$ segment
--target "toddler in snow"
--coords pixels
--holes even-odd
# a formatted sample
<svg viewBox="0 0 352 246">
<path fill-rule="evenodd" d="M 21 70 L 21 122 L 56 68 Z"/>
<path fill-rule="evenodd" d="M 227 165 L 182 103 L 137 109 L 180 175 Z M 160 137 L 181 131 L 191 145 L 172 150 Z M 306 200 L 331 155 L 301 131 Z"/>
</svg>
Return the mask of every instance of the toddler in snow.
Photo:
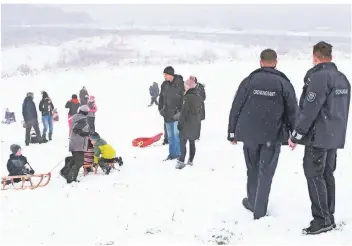
<svg viewBox="0 0 352 246">
<path fill-rule="evenodd" d="M 111 166 L 109 166 L 109 163 L 113 163 L 117 162 L 120 166 L 124 165 L 121 157 L 116 157 L 116 152 L 113 147 L 109 144 L 103 139 L 100 136 L 97 132 L 93 132 L 90 136 L 91 143 L 93 144 L 94 148 L 94 161 L 93 166 L 95 166 L 95 168 L 98 164 L 107 175 L 109 174 L 111 170 Z"/>
</svg>

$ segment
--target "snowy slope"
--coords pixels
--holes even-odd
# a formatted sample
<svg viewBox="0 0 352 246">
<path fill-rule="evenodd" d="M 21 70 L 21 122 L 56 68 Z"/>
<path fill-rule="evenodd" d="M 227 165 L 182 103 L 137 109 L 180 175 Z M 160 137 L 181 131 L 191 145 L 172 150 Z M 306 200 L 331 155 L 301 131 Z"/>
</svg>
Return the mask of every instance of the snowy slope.
<svg viewBox="0 0 352 246">
<path fill-rule="evenodd" d="M 258 66 L 258 63 L 217 63 L 209 65 L 193 65 L 175 66 L 176 72 L 186 76 L 194 74 L 205 84 L 207 93 L 206 116 L 202 129 L 201 141 L 197 143 L 197 152 L 194 166 L 179 170 L 174 169 L 175 162 L 161 162 L 168 152 L 165 146 L 142 149 L 133 148 L 130 143 L 134 137 L 151 136 L 163 131 L 163 123 L 156 108 L 148 108 L 149 99 L 148 88 L 151 81 L 162 81 L 162 66 L 125 67 L 109 69 L 99 67 L 76 71 L 50 73 L 46 71 L 36 76 L 14 77 L 2 81 L 1 109 L 8 107 L 16 112 L 17 119 L 21 119 L 21 103 L 27 91 L 33 91 L 38 105 L 41 90 L 46 90 L 59 110 L 61 121 L 55 124 L 53 141 L 45 145 L 32 145 L 24 148 L 23 152 L 37 172 L 48 172 L 68 154 L 68 145 L 65 102 L 85 84 L 89 93 L 96 96 L 98 108 L 96 123 L 97 130 L 117 151 L 124 159 L 125 164 L 119 172 L 115 171 L 108 176 L 90 175 L 81 179 L 79 184 L 67 185 L 58 174 L 61 165 L 53 171 L 53 179 L 47 187 L 31 191 L 1 191 L 1 245 L 41 245 L 64 244 L 103 245 L 125 245 L 129 243 L 158 244 L 211 244 L 222 243 L 241 244 L 294 245 L 349 244 L 352 240 L 352 185 L 351 176 L 352 144 L 349 137 L 345 150 L 339 152 L 338 167 L 336 172 L 337 194 L 336 221 L 346 223 L 342 231 L 335 231 L 317 236 L 302 236 L 301 231 L 311 219 L 309 199 L 302 166 L 303 148 L 299 148 L 293 152 L 284 146 L 273 183 L 269 207 L 269 217 L 256 221 L 252 221 L 252 215 L 243 208 L 241 202 L 246 193 L 245 185 L 246 173 L 241 144 L 232 147 L 226 140 L 228 114 L 235 91 L 241 79 Z M 19 123 L 8 126 L 1 125 L 1 175 L 5 175 L 10 143 L 24 144 L 24 130 Z M 311 65 L 311 61 L 282 61 L 278 66 L 292 81 L 299 97 L 305 72 Z M 351 64 L 346 61 L 337 61 L 338 67 L 352 79 Z M 351 135 L 352 125 L 350 120 L 349 135 Z"/>
</svg>

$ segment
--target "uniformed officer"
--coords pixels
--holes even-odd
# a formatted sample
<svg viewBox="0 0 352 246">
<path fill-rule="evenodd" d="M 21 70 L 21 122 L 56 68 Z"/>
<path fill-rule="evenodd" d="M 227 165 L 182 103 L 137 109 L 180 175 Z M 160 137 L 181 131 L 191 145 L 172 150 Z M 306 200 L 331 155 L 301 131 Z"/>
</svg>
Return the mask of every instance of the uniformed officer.
<svg viewBox="0 0 352 246">
<path fill-rule="evenodd" d="M 307 180 L 313 218 L 308 228 L 303 229 L 303 234 L 317 234 L 328 231 L 336 227 L 334 218 L 335 206 L 335 180 L 333 174 L 336 168 L 337 149 L 344 149 L 346 134 L 350 100 L 350 83 L 344 74 L 338 70 L 336 66 L 332 61 L 332 45 L 324 42 L 320 42 L 313 46 L 313 62 L 315 66 L 308 71 L 305 77 L 305 85 L 301 96 L 300 105 L 300 112 L 296 126 L 289 141 L 289 144 L 293 150 L 296 146 L 296 143 L 305 145 L 305 150 L 303 162 L 304 172 Z"/>
<path fill-rule="evenodd" d="M 275 173 L 281 148 L 282 143 L 287 141 L 289 134 L 288 130 L 293 131 L 296 119 L 298 108 L 295 91 L 292 85 L 286 75 L 275 68 L 277 64 L 277 55 L 275 51 L 271 49 L 267 49 L 261 52 L 260 59 L 260 64 L 261 68 L 257 69 L 241 82 L 233 102 L 229 118 L 228 133 L 228 139 L 233 145 L 240 141 L 244 144 L 243 150 L 247 168 L 247 198 L 244 198 L 242 202 L 245 208 L 253 212 L 254 219 L 258 219 L 266 215 L 267 211 L 268 201 L 273 177 Z"/>
</svg>

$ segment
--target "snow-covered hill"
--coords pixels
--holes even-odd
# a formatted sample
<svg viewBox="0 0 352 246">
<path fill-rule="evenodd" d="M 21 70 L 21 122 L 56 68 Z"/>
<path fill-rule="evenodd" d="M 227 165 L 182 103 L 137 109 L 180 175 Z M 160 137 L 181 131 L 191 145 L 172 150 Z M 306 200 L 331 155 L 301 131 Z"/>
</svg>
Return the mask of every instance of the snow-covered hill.
<svg viewBox="0 0 352 246">
<path fill-rule="evenodd" d="M 301 231 L 311 219 L 309 198 L 302 166 L 303 148 L 299 147 L 293 152 L 286 147 L 282 149 L 278 167 L 273 183 L 269 207 L 270 216 L 258 221 L 252 221 L 252 215 L 243 208 L 241 202 L 246 193 L 245 183 L 246 174 L 241 145 L 233 146 L 226 141 L 228 114 L 235 91 L 241 79 L 258 66 L 257 62 L 219 62 L 205 65 L 174 65 L 176 72 L 186 77 L 193 74 L 206 84 L 207 97 L 206 106 L 206 119 L 202 127 L 201 139 L 197 144 L 195 166 L 176 171 L 174 162 L 162 162 L 168 153 L 166 145 L 138 150 L 130 145 L 133 138 L 144 136 L 151 136 L 163 131 L 163 122 L 156 108 L 148 108 L 149 99 L 148 88 L 153 81 L 162 81 L 162 72 L 165 66 L 121 66 L 116 68 L 92 67 L 75 71 L 43 72 L 37 76 L 15 77 L 6 79 L 2 84 L 1 108 L 9 107 L 21 120 L 21 103 L 27 91 L 35 92 L 35 102 L 39 104 L 40 90 L 46 90 L 59 110 L 61 120 L 55 124 L 53 141 L 47 144 L 24 147 L 23 153 L 38 173 L 49 171 L 68 154 L 68 129 L 66 119 L 65 102 L 85 84 L 89 93 L 96 96 L 98 107 L 96 126 L 100 135 L 113 145 L 126 162 L 119 172 L 115 171 L 108 176 L 98 175 L 80 176 L 81 184 L 69 185 L 58 175 L 59 167 L 53 171 L 53 179 L 47 187 L 29 191 L 1 191 L 1 245 L 34 245 L 71 244 L 93 245 L 162 244 L 255 244 L 278 245 L 293 244 L 297 245 L 350 244 L 352 240 L 352 185 L 351 176 L 352 144 L 349 136 L 345 150 L 339 151 L 336 175 L 337 190 L 336 221 L 346 223 L 343 229 L 316 236 L 302 236 Z M 9 148 L 12 143 L 24 144 L 24 130 L 19 122 L 9 126 L 1 125 L 1 175 L 5 175 Z M 290 78 L 299 97 L 305 72 L 312 65 L 310 60 L 298 61 L 286 60 L 280 62 L 278 67 Z M 340 70 L 352 79 L 350 62 L 335 60 Z M 350 120 L 348 133 L 351 137 L 352 125 Z"/>
<path fill-rule="evenodd" d="M 193 64 L 236 61 L 256 61 L 261 51 L 268 47 L 274 48 L 278 53 L 281 60 L 305 60 L 310 59 L 312 44 L 321 40 L 333 42 L 334 46 L 334 57 L 343 60 L 350 59 L 350 39 L 347 33 L 314 32 L 310 33 L 288 32 L 269 30 L 239 30 L 217 29 L 187 27 L 175 29 L 137 27 L 139 28 L 116 27 L 110 28 L 106 27 L 86 28 L 77 29 L 62 26 L 58 27 L 31 26 L 27 27 L 7 27 L 4 36 L 7 45 L 2 48 L 2 78 L 6 78 L 11 76 L 36 74 L 45 71 L 76 69 L 99 64 L 108 67 L 112 67 L 124 65 L 162 65 L 166 63 L 179 64 Z"/>
</svg>

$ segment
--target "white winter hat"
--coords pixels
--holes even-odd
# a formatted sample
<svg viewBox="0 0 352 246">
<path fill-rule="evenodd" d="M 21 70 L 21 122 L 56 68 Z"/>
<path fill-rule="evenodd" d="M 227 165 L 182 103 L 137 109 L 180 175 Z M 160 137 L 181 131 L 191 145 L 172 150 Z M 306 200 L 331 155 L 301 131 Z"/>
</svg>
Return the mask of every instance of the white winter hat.
<svg viewBox="0 0 352 246">
<path fill-rule="evenodd" d="M 83 112 L 89 112 L 89 107 L 86 105 L 81 105 L 83 106 L 79 107 L 78 112 L 82 111 Z"/>
</svg>

